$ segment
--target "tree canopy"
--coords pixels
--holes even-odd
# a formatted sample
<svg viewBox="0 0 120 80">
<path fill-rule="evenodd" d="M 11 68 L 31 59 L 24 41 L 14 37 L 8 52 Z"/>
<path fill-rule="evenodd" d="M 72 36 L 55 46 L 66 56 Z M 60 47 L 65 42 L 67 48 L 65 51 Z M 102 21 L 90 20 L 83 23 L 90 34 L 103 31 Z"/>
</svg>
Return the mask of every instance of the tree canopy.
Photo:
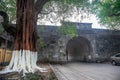
<svg viewBox="0 0 120 80">
<path fill-rule="evenodd" d="M 10 22 L 15 20 L 16 18 L 16 0 L 0 0 L 0 10 L 6 12 L 9 16 L 9 20 Z"/>
<path fill-rule="evenodd" d="M 73 15 L 72 12 L 72 10 L 68 10 L 74 6 L 79 7 L 79 10 L 81 7 L 81 10 L 85 10 L 85 7 L 88 7 L 89 0 L 56 0 L 58 1 L 54 0 L 35 0 L 35 10 L 36 8 L 35 12 L 38 17 L 38 19 L 41 18 L 39 19 L 44 19 L 48 20 L 47 19 L 53 22 L 56 22 L 53 20 L 58 19 L 64 16 L 64 18 Z M 0 10 L 4 11 L 8 13 L 10 17 L 10 22 L 15 20 L 16 18 L 16 1 L 14 0 L 1 0 L 0 3 Z M 57 16 L 56 18 L 54 15 L 55 13 Z M 51 19 L 52 18 L 54 19 Z"/>
<path fill-rule="evenodd" d="M 73 15 L 74 9 L 73 7 L 76 7 L 78 11 L 78 14 L 88 13 L 89 14 L 91 12 L 97 16 L 99 20 L 99 23 L 111 29 L 119 29 L 120 21 L 120 0 L 56 0 L 58 1 L 54 0 L 35 0 L 35 6 L 36 12 L 35 10 L 36 16 L 40 21 L 44 19 L 45 20 L 53 22 L 51 23 L 58 22 L 58 20 L 64 20 L 64 19 Z M 8 13 L 10 17 L 10 21 L 14 21 L 16 17 L 16 0 L 0 0 L 0 10 L 2 10 Z"/>
<path fill-rule="evenodd" d="M 120 29 L 119 27 L 120 25 L 120 0 L 92 0 L 91 7 L 91 12 L 95 14 L 99 19 L 100 23 L 111 29 Z"/>
</svg>

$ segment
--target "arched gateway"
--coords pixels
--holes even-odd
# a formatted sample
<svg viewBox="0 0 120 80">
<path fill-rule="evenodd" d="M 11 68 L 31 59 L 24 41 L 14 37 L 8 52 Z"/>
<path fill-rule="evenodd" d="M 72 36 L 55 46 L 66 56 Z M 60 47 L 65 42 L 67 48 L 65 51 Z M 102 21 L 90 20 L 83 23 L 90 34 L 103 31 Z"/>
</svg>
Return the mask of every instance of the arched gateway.
<svg viewBox="0 0 120 80">
<path fill-rule="evenodd" d="M 91 56 L 93 49 L 92 51 L 92 47 L 91 44 L 89 40 L 83 37 L 79 37 L 81 36 L 77 37 L 74 37 L 68 41 L 67 46 L 66 44 L 66 48 L 67 60 L 70 61 L 90 61 L 91 60 Z"/>
</svg>

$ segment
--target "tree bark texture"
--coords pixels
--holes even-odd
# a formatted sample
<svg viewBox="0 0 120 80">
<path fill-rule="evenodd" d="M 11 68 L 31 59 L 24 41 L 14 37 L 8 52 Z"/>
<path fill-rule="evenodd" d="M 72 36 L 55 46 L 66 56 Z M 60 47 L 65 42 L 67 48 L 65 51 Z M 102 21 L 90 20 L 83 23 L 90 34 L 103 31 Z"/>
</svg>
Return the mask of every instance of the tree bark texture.
<svg viewBox="0 0 120 80">
<path fill-rule="evenodd" d="M 35 16 L 34 11 L 34 0 L 17 0 L 17 18 L 16 27 L 17 27 L 16 31 L 16 35 L 14 45 L 14 50 L 26 50 L 35 51 L 33 52 L 37 51 L 37 35 L 35 23 L 35 19 L 34 14 Z"/>
</svg>

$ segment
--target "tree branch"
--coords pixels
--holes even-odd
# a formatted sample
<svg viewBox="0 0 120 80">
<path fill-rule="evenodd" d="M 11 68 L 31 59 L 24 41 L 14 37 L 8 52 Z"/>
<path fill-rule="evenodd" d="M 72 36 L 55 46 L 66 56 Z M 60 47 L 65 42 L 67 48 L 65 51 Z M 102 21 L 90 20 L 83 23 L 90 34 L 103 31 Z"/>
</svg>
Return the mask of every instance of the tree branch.
<svg viewBox="0 0 120 80">
<path fill-rule="evenodd" d="M 116 13 L 114 13 L 109 15 L 109 17 L 113 16 L 117 16 L 115 17 L 120 16 L 120 12 Z"/>
<path fill-rule="evenodd" d="M 41 13 L 42 10 L 44 5 L 51 0 L 37 0 L 35 4 L 35 9 L 37 14 Z"/>
</svg>

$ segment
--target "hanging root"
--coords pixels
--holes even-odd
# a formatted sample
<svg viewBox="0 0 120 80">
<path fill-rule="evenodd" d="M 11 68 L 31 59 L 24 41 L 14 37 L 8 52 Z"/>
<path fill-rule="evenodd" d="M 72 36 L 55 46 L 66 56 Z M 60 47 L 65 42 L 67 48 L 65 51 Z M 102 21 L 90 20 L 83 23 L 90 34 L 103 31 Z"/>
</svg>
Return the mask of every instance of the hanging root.
<svg viewBox="0 0 120 80">
<path fill-rule="evenodd" d="M 23 74 L 26 73 L 33 73 L 37 70 L 41 70 L 39 71 L 44 72 L 48 71 L 44 68 L 40 68 L 42 67 L 37 66 L 36 61 L 37 63 L 37 52 L 33 52 L 28 50 L 18 50 L 20 51 L 17 50 L 15 51 L 13 51 L 12 56 L 10 63 L 4 70 L 0 71 L 0 75 L 1 74 L 12 72 L 20 72 L 18 73 L 23 72 Z"/>
</svg>

